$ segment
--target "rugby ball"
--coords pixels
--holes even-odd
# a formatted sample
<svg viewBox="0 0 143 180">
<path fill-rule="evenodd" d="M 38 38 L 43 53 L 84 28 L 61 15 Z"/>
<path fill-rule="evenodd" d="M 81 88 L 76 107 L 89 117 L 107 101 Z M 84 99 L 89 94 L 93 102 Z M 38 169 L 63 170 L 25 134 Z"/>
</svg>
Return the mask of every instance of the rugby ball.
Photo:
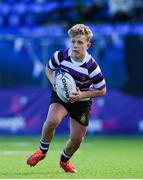
<svg viewBox="0 0 143 180">
<path fill-rule="evenodd" d="M 65 102 L 67 103 L 70 102 L 70 98 L 73 94 L 74 93 L 78 90 L 76 90 L 76 85 L 75 81 L 72 76 L 68 73 L 67 72 L 63 72 L 59 74 L 56 77 L 55 88 L 56 86 L 56 92 L 60 99 Z"/>
</svg>

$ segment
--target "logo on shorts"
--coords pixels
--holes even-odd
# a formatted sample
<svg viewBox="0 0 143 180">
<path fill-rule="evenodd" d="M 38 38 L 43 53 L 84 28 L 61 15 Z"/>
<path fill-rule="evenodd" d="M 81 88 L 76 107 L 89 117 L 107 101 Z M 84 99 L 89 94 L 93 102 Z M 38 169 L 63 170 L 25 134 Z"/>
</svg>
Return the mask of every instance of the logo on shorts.
<svg viewBox="0 0 143 180">
<path fill-rule="evenodd" d="M 83 113 L 80 120 L 82 123 L 86 123 L 87 118 L 86 117 L 86 113 Z"/>
</svg>

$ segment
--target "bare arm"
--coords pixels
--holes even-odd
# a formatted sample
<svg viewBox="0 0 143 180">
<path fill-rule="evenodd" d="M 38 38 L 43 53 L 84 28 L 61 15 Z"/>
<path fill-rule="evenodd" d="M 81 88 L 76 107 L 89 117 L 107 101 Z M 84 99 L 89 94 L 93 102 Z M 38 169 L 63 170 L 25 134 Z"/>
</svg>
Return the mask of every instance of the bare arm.
<svg viewBox="0 0 143 180">
<path fill-rule="evenodd" d="M 105 88 L 101 90 L 96 90 L 92 89 L 88 91 L 80 92 L 79 95 L 80 93 L 80 98 L 93 98 L 105 95 L 106 93 L 106 88 Z"/>
<path fill-rule="evenodd" d="M 106 86 L 104 89 L 100 90 L 96 90 L 92 89 L 88 91 L 83 91 L 83 92 L 78 89 L 77 88 L 77 92 L 71 97 L 71 102 L 74 102 L 80 100 L 78 99 L 87 98 L 93 98 L 105 95 L 106 93 Z"/>
<path fill-rule="evenodd" d="M 50 69 L 46 66 L 45 71 L 45 73 L 47 77 L 52 85 L 55 91 L 55 72 L 54 71 Z"/>
</svg>

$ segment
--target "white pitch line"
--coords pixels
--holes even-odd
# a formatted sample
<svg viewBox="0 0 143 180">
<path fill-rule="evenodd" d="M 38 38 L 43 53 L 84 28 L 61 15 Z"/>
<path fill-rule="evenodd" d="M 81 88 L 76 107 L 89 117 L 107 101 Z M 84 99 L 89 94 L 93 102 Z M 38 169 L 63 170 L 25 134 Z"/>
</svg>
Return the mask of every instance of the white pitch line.
<svg viewBox="0 0 143 180">
<path fill-rule="evenodd" d="M 27 151 L 21 150 L 23 151 L 15 150 L 10 150 L 6 151 L 1 151 L 1 154 L 6 155 L 15 155 L 19 154 L 32 153 L 32 151 Z"/>
<path fill-rule="evenodd" d="M 25 142 L 1 142 L 1 144 L 6 144 L 10 146 L 17 145 L 22 147 L 26 147 L 31 145 L 33 143 Z"/>
<path fill-rule="evenodd" d="M 35 151 L 31 151 L 19 150 L 7 150 L 5 151 L 1 151 L 0 150 L 1 154 L 6 155 L 11 155 L 24 154 L 31 154 Z M 55 150 L 50 150 L 49 153 L 60 153 L 63 151 Z M 75 153 L 79 153 L 82 151 L 80 150 L 79 150 Z"/>
</svg>

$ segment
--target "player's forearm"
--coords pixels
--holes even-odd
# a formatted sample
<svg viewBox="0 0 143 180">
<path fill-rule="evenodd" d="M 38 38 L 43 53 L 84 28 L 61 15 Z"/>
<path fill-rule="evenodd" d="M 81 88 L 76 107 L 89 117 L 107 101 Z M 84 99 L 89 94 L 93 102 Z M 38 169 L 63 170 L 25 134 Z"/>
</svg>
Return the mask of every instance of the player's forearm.
<svg viewBox="0 0 143 180">
<path fill-rule="evenodd" d="M 105 95 L 106 93 L 106 88 L 105 88 L 101 90 L 92 90 L 94 89 L 87 91 L 83 91 L 81 94 L 81 98 L 93 98 Z"/>
<path fill-rule="evenodd" d="M 50 69 L 46 67 L 45 70 L 46 75 L 52 85 L 54 85 L 55 81 L 55 76 L 54 72 Z"/>
</svg>

